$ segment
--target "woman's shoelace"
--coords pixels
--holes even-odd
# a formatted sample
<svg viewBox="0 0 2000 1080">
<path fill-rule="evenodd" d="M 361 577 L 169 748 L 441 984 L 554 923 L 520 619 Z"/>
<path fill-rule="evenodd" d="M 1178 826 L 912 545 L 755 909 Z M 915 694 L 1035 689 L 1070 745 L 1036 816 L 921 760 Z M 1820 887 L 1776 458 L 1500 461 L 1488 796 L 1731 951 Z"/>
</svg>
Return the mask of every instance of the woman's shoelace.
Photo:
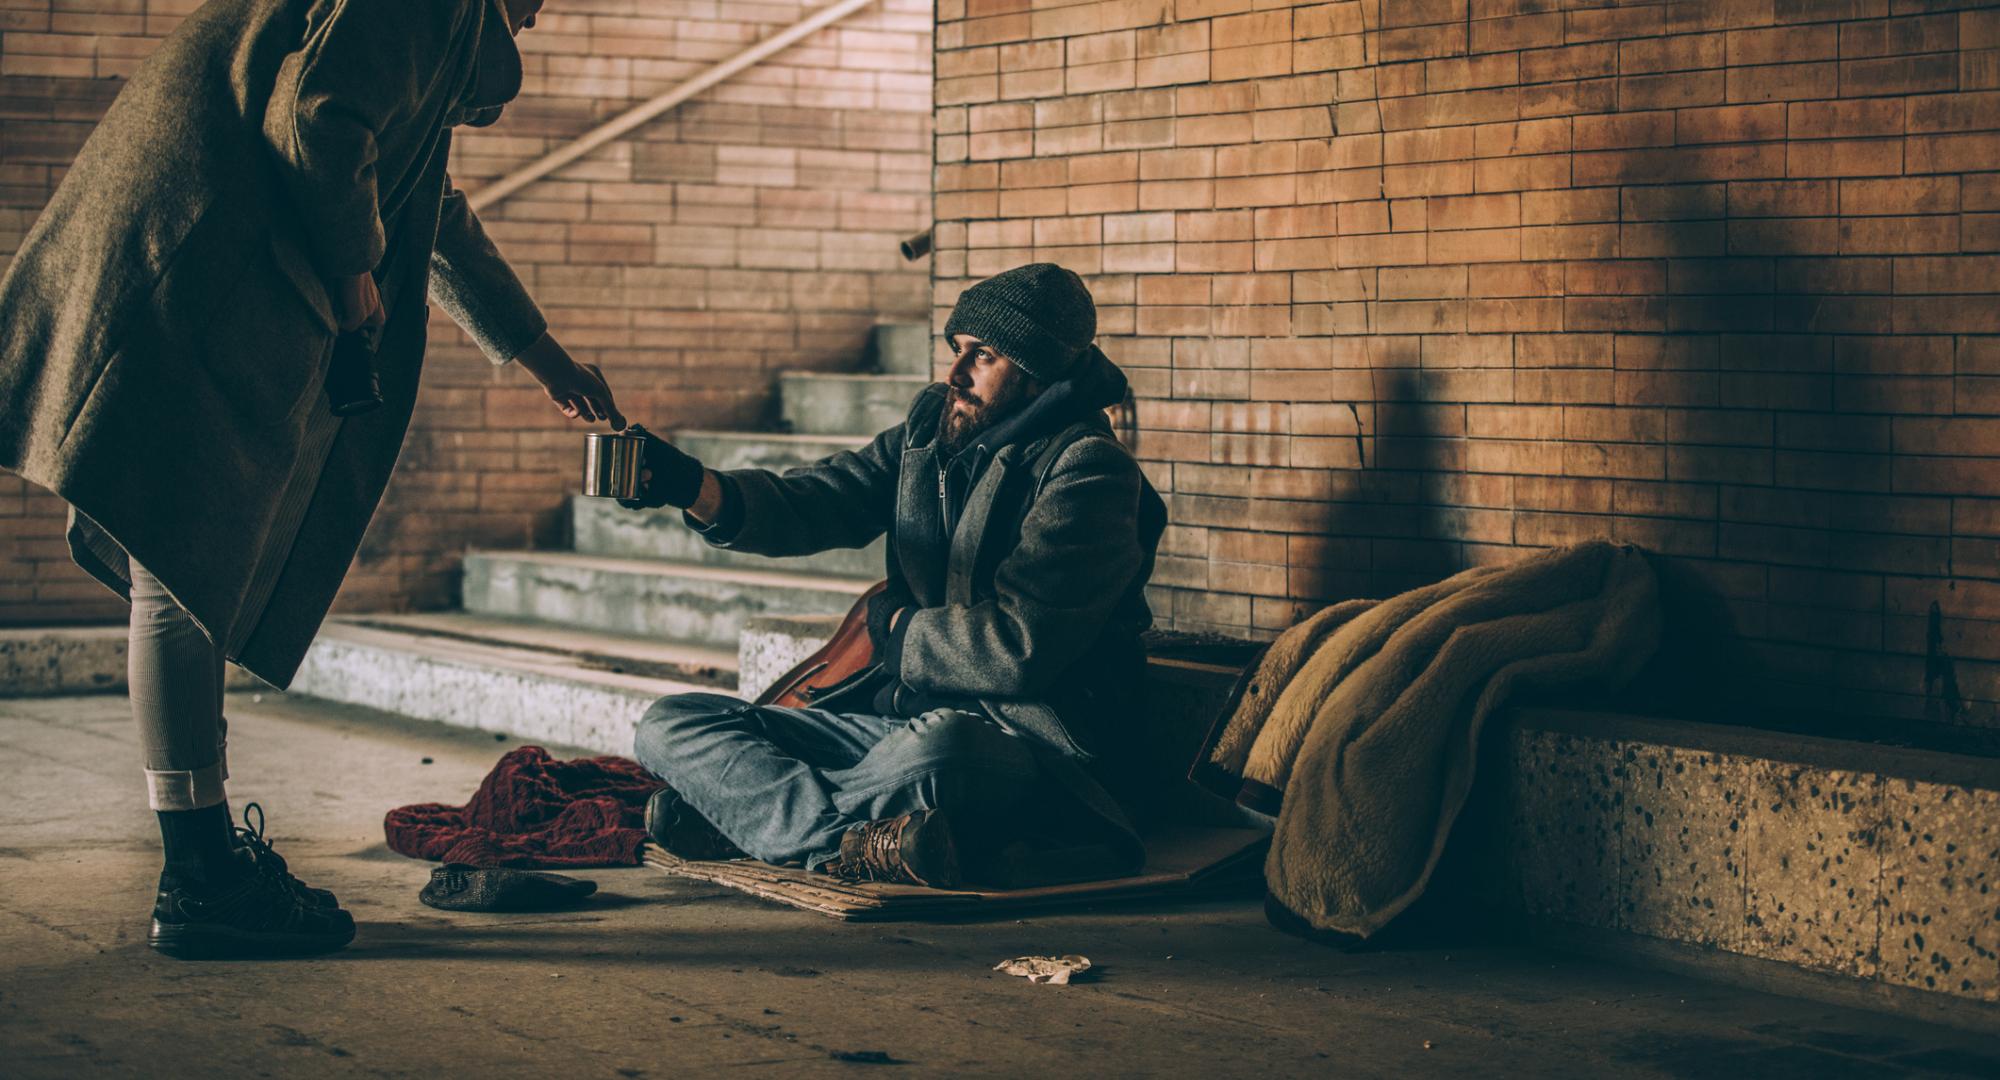
<svg viewBox="0 0 2000 1080">
<path fill-rule="evenodd" d="M 246 849 L 250 851 L 257 867 L 281 882 L 302 901 L 311 899 L 309 887 L 289 872 L 286 862 L 265 838 L 266 818 L 260 803 L 250 802 L 245 805 L 243 815 L 245 825 L 235 827 L 236 835 Z"/>
</svg>

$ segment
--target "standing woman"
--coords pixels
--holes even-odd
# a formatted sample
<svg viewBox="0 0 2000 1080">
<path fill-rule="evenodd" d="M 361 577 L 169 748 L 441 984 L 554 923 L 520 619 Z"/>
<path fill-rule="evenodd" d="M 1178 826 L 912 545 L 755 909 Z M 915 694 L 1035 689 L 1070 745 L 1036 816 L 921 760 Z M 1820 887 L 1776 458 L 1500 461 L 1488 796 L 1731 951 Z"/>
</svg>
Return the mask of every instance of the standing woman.
<svg viewBox="0 0 2000 1080">
<path fill-rule="evenodd" d="M 131 600 L 129 687 L 166 854 L 149 940 L 172 956 L 273 956 L 333 950 L 353 939 L 354 922 L 329 893 L 299 883 L 256 830 L 233 829 L 226 800 L 222 689 L 225 657 L 280 688 L 290 682 L 334 597 L 394 466 L 416 398 L 431 297 L 499 364 L 518 360 L 567 417 L 624 425 L 598 369 L 571 360 L 445 171 L 453 126 L 490 124 L 521 87 L 523 65 L 513 37 L 533 22 L 542 0 L 211 0 L 183 23 L 133 76 L 87 142 L 0 283 L 0 462 L 71 503 L 70 547 L 82 567 Z M 373 343 L 383 405 L 362 415 L 335 417 L 326 385 L 337 338 L 353 331 Z"/>
</svg>

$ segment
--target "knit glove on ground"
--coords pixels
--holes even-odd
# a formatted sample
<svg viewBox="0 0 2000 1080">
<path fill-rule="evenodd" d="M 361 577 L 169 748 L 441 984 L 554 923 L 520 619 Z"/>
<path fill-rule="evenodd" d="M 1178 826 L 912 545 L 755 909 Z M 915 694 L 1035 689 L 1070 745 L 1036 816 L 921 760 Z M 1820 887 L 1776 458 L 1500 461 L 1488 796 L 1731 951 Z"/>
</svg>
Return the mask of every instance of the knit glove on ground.
<svg viewBox="0 0 2000 1080">
<path fill-rule="evenodd" d="M 573 906 L 596 891 L 595 881 L 572 878 L 564 875 L 502 868 L 479 868 L 463 864 L 447 864 L 434 869 L 430 880 L 420 892 L 420 900 L 426 905 L 443 910 L 501 912 L 533 912 L 559 910 Z"/>
</svg>

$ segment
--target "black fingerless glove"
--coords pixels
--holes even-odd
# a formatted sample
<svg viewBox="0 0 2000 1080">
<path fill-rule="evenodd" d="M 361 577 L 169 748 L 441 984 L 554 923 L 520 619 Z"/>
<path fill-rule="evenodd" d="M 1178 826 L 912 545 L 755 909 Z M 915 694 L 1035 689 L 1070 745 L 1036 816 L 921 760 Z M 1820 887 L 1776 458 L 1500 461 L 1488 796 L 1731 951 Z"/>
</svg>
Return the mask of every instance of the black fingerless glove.
<svg viewBox="0 0 2000 1080">
<path fill-rule="evenodd" d="M 668 506 L 684 509 L 692 505 L 699 496 L 705 471 L 700 461 L 640 426 L 634 425 L 625 430 L 627 434 L 640 434 L 645 440 L 641 469 L 642 476 L 649 472 L 650 476 L 637 498 L 616 500 L 627 509 L 655 509 Z"/>
<path fill-rule="evenodd" d="M 896 614 L 906 608 L 913 608 L 916 601 L 907 587 L 897 580 L 882 591 L 871 596 L 868 601 L 865 624 L 869 634 L 874 657 L 880 662 L 891 646 L 891 625 L 895 620 Z"/>
</svg>

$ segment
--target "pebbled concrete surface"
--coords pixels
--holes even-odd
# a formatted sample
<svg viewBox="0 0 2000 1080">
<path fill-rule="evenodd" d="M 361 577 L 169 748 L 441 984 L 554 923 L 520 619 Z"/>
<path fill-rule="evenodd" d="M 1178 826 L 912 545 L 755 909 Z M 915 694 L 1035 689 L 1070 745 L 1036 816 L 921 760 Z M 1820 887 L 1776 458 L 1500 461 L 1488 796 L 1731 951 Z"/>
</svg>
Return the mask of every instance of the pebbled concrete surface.
<svg viewBox="0 0 2000 1080">
<path fill-rule="evenodd" d="M 1993 791 L 1992 760 L 1883 750 L 1863 770 L 1630 739 L 1529 729 L 1509 733 L 1509 871 L 1520 907 L 1537 916 L 1721 950 L 1873 985 L 1949 996 L 1990 1009 L 2000 1002 L 2000 817 L 2000 792 Z M 1917 780 L 1926 761 L 1963 772 L 1962 783 Z M 1805 758 L 1819 752 L 1800 740 L 1791 750 Z M 1704 734 L 1689 726 L 1682 735 L 1693 740 Z"/>
<path fill-rule="evenodd" d="M 2000 1052 L 1988 1036 L 1500 944 L 1432 943 L 1349 955 L 1272 932 L 1253 897 L 1171 907 L 1105 909 L 984 924 L 849 926 L 637 869 L 591 872 L 604 891 L 590 908 L 556 916 L 450 915 L 416 903 L 427 868 L 386 852 L 379 833 L 382 810 L 404 801 L 461 800 L 511 740 L 282 696 L 231 699 L 234 801 L 260 800 L 281 850 L 308 881 L 338 890 L 363 927 L 347 952 L 303 963 L 187 964 L 155 956 L 142 943 L 158 851 L 122 698 L 0 700 L 0 1002 L 0 1071 L 9 1076 L 480 1076 L 681 1077 L 729 1067 L 785 1075 L 864 1075 L 893 1060 L 890 1075 L 1533 1076 L 1987 1076 L 2000 1074 Z M 987 969 L 1022 952 L 1089 954 L 1104 977 L 1071 988 L 1038 987 Z"/>
</svg>

